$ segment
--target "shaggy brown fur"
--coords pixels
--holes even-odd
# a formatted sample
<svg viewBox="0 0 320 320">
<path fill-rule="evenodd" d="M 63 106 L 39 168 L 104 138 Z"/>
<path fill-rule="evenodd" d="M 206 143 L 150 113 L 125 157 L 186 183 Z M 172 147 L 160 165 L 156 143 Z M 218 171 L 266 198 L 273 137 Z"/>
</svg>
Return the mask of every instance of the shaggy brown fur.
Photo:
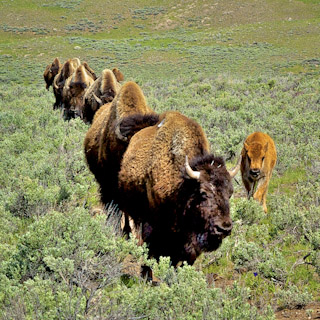
<svg viewBox="0 0 320 320">
<path fill-rule="evenodd" d="M 88 64 L 85 60 L 82 64 L 85 68 L 87 72 L 93 79 L 94 80 L 98 79 L 97 78 L 97 77 L 94 71 Z"/>
<path fill-rule="evenodd" d="M 54 78 L 59 72 L 61 68 L 61 64 L 58 58 L 56 57 L 52 63 L 48 65 L 47 66 L 44 72 L 43 76 L 46 83 L 46 89 L 49 90 L 49 87 L 53 84 Z"/>
<path fill-rule="evenodd" d="M 121 88 L 121 86 L 117 81 L 115 76 L 111 70 L 106 69 L 102 71 L 101 76 L 97 79 L 95 81 L 86 92 L 84 97 L 83 120 L 87 123 L 92 123 L 93 117 L 97 110 L 104 104 L 112 102 L 112 101 Z"/>
<path fill-rule="evenodd" d="M 117 68 L 113 68 L 112 71 L 114 74 L 118 82 L 120 82 L 124 80 L 124 76 L 121 71 Z"/>
<path fill-rule="evenodd" d="M 252 197 L 263 205 L 264 212 L 267 213 L 266 199 L 269 182 L 272 175 L 272 172 L 277 160 L 276 148 L 274 142 L 270 136 L 262 132 L 254 132 L 248 136 L 244 143 L 241 153 L 241 161 L 238 166 L 241 170 L 242 180 L 247 191 L 248 198 Z"/>
<path fill-rule="evenodd" d="M 84 105 L 84 101 L 83 97 L 87 89 L 93 84 L 94 80 L 91 73 L 90 74 L 82 63 L 70 77 L 66 80 L 64 85 L 63 90 L 62 98 L 66 112 L 66 118 L 78 116 L 82 118 L 83 107 Z"/>
<path fill-rule="evenodd" d="M 120 208 L 130 215 L 134 220 L 136 224 L 141 224 L 143 241 L 148 243 L 150 254 L 157 258 L 162 255 L 170 256 L 174 264 L 184 260 L 191 264 L 202 251 L 214 250 L 218 248 L 223 238 L 231 232 L 232 224 L 229 214 L 229 200 L 233 191 L 231 178 L 222 159 L 209 154 L 209 143 L 201 127 L 194 121 L 177 112 L 170 111 L 160 116 L 158 124 L 145 128 L 133 135 L 123 158 L 119 175 L 119 187 L 121 194 L 119 202 Z M 197 171 L 196 177 L 190 178 L 190 173 L 187 174 L 186 155 L 191 159 L 191 167 Z"/>
<path fill-rule="evenodd" d="M 62 100 L 63 88 L 66 80 L 73 74 L 77 67 L 81 64 L 79 59 L 78 58 L 74 58 L 72 59 L 68 59 L 62 66 L 59 72 L 55 77 L 53 83 L 53 90 L 56 100 L 54 104 L 54 109 L 56 109 L 62 107 Z"/>
<path fill-rule="evenodd" d="M 132 82 L 127 82 L 122 87 L 112 103 L 103 105 L 96 113 L 94 117 L 93 122 L 86 135 L 84 142 L 84 149 L 86 158 L 89 168 L 94 175 L 100 186 L 101 196 L 102 202 L 106 204 L 113 200 L 117 202 L 118 194 L 118 173 L 122 156 L 128 145 L 129 139 L 121 134 L 119 126 L 124 118 L 130 115 L 139 114 L 145 115 L 154 113 L 148 106 L 142 91 L 136 83 Z"/>
</svg>

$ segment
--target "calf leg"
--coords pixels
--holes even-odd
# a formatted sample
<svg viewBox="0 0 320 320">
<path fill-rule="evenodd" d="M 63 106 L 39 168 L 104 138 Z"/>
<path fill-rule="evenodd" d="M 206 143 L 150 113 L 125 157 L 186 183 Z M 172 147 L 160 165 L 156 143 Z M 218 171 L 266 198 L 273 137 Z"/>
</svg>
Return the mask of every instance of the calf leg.
<svg viewBox="0 0 320 320">
<path fill-rule="evenodd" d="M 258 183 L 257 190 L 254 195 L 253 198 L 263 205 L 264 212 L 267 213 L 266 198 L 269 182 L 269 177 L 265 177 L 261 179 L 260 179 Z"/>
<path fill-rule="evenodd" d="M 250 196 L 251 198 L 253 194 L 254 183 L 250 181 L 249 180 L 249 179 L 245 177 L 242 177 L 243 182 L 245 187 L 247 191 L 247 196 L 249 200 Z"/>
</svg>

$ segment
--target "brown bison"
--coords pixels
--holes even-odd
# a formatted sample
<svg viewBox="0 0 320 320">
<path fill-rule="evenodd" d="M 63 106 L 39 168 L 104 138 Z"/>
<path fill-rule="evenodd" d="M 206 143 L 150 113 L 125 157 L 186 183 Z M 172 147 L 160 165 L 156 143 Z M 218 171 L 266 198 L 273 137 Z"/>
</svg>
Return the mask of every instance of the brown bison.
<svg viewBox="0 0 320 320">
<path fill-rule="evenodd" d="M 113 68 L 112 71 L 114 74 L 118 82 L 120 82 L 124 80 L 124 76 L 121 71 L 117 68 Z"/>
<path fill-rule="evenodd" d="M 83 98 L 86 91 L 94 82 L 94 78 L 91 72 L 90 73 L 83 63 L 81 64 L 70 77 L 66 80 L 63 88 L 62 99 L 65 111 L 65 115 L 67 119 L 77 117 L 82 117 L 83 112 L 84 100 Z"/>
<path fill-rule="evenodd" d="M 200 125 L 178 112 L 170 111 L 160 116 L 158 123 L 143 129 L 133 135 L 122 160 L 119 175 L 119 188 L 121 195 L 119 202 L 120 208 L 130 215 L 136 224 L 140 226 L 142 240 L 148 244 L 150 255 L 157 258 L 161 256 L 170 256 L 173 264 L 186 260 L 191 265 L 201 252 L 214 250 L 218 248 L 223 238 L 230 234 L 232 227 L 232 223 L 229 212 L 229 199 L 233 192 L 231 177 L 227 170 L 223 159 L 210 154 L 208 141 Z M 123 120 L 122 125 L 124 129 L 121 133 L 130 132 L 130 126 L 127 122 L 134 123 L 134 116 Z"/>
<path fill-rule="evenodd" d="M 240 158 L 240 162 L 235 170 L 235 174 L 240 168 L 241 170 L 242 180 L 246 189 L 248 194 L 248 198 L 252 197 L 263 205 L 264 212 L 267 213 L 266 199 L 269 182 L 272 175 L 272 171 L 276 163 L 277 158 L 276 149 L 274 142 L 270 136 L 262 132 L 254 132 L 247 137 L 244 143 Z M 254 190 L 257 185 L 256 191 Z"/>
<path fill-rule="evenodd" d="M 112 101 L 121 88 L 121 86 L 118 82 L 114 73 L 110 69 L 106 69 L 102 71 L 100 78 L 99 76 L 86 92 L 84 96 L 83 118 L 84 122 L 88 123 L 92 123 L 93 117 L 97 110 L 103 105 Z"/>
<path fill-rule="evenodd" d="M 121 135 L 120 126 L 123 118 L 135 114 L 141 115 L 141 122 L 142 127 L 147 125 L 156 123 L 158 118 L 148 106 L 142 91 L 136 83 L 132 82 L 127 82 L 122 87 L 112 103 L 103 105 L 97 112 L 94 117 L 93 122 L 86 135 L 84 142 L 84 149 L 87 162 L 89 168 L 94 175 L 100 186 L 101 195 L 101 199 L 104 204 L 110 203 L 112 201 L 117 201 L 118 189 L 118 174 L 123 153 L 126 149 L 130 139 L 129 135 L 125 136 Z M 145 115 L 153 115 L 146 121 L 143 120 Z M 137 125 L 135 130 L 138 130 Z"/>
<path fill-rule="evenodd" d="M 59 72 L 55 77 L 53 83 L 53 90 L 56 100 L 54 104 L 54 109 L 58 109 L 58 108 L 62 107 L 62 100 L 63 88 L 66 80 L 73 74 L 77 67 L 81 64 L 79 59 L 78 58 L 74 58 L 72 59 L 68 59 L 62 66 Z"/>
<path fill-rule="evenodd" d="M 58 58 L 56 57 L 52 63 L 48 65 L 47 66 L 44 72 L 43 76 L 46 83 L 46 89 L 49 90 L 49 88 L 53 83 L 55 77 L 59 72 L 61 68 L 61 64 Z"/>
</svg>

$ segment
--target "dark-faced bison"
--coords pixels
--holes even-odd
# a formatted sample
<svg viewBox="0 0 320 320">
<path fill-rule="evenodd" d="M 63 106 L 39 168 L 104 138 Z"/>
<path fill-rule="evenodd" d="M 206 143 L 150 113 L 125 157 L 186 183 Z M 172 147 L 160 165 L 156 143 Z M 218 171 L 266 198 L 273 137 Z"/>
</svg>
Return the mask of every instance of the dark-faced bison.
<svg viewBox="0 0 320 320">
<path fill-rule="evenodd" d="M 95 76 L 93 72 L 89 72 L 87 68 L 84 64 L 80 64 L 74 72 L 65 82 L 62 93 L 62 99 L 65 111 L 65 117 L 68 119 L 76 117 L 81 117 L 82 119 L 83 114 L 84 100 L 83 98 L 85 93 L 94 82 Z"/>
<path fill-rule="evenodd" d="M 150 255 L 157 258 L 161 256 L 170 256 L 174 265 L 184 260 L 192 264 L 202 251 L 213 251 L 218 248 L 223 238 L 230 234 L 232 226 L 229 210 L 229 199 L 233 192 L 231 177 L 222 158 L 216 157 L 210 153 L 209 143 L 201 127 L 194 121 L 177 112 L 170 111 L 160 116 L 157 124 L 144 128 L 133 135 L 123 157 L 119 174 L 119 188 L 121 195 L 119 202 L 120 208 L 130 215 L 136 224 L 140 226 L 142 240 L 148 244 Z M 123 131 L 120 127 L 121 134 L 130 134 L 130 126 L 135 127 L 135 115 L 122 121 Z M 105 172 L 109 172 L 114 168 L 110 166 Z"/>
<path fill-rule="evenodd" d="M 72 59 L 68 59 L 62 66 L 60 70 L 56 76 L 55 77 L 53 83 L 53 90 L 56 100 L 54 104 L 54 109 L 62 108 L 62 104 L 63 90 L 66 80 L 73 74 L 77 67 L 81 64 L 79 59 L 78 58 L 74 58 Z"/>
<path fill-rule="evenodd" d="M 47 66 L 44 72 L 43 76 L 46 83 L 46 89 L 49 90 L 49 88 L 53 83 L 55 77 L 59 72 L 61 68 L 61 64 L 58 58 L 55 58 L 53 62 Z"/>
<path fill-rule="evenodd" d="M 99 76 L 86 92 L 84 96 L 83 118 L 84 122 L 88 123 L 92 123 L 94 115 L 99 108 L 103 105 L 112 102 L 114 98 L 119 91 L 121 87 L 120 83 L 118 82 L 116 76 L 110 69 L 106 69 L 102 71 L 100 78 Z"/>
</svg>

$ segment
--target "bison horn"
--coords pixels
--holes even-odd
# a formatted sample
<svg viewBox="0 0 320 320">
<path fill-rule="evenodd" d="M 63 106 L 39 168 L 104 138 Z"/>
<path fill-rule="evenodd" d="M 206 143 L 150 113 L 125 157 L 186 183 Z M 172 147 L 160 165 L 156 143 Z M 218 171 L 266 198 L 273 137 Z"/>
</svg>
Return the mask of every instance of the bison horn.
<svg viewBox="0 0 320 320">
<path fill-rule="evenodd" d="M 192 170 L 192 169 L 189 164 L 188 160 L 188 156 L 186 154 L 186 158 L 185 165 L 187 174 L 193 179 L 199 180 L 201 172 L 197 171 Z"/>
<path fill-rule="evenodd" d="M 116 135 L 119 140 L 126 141 L 128 140 L 128 138 L 122 135 L 120 128 L 120 120 L 116 126 L 115 131 L 115 133 Z"/>
<path fill-rule="evenodd" d="M 94 94 L 96 93 L 92 93 L 93 95 L 93 96 L 97 102 L 98 104 L 102 105 L 103 103 L 101 99 Z"/>
<path fill-rule="evenodd" d="M 58 86 L 57 86 L 55 81 L 53 81 L 53 85 L 57 91 L 59 88 Z"/>
<path fill-rule="evenodd" d="M 233 169 L 228 171 L 229 173 L 231 178 L 234 178 L 238 172 L 240 168 L 241 160 L 241 154 L 238 160 L 237 164 Z"/>
</svg>

